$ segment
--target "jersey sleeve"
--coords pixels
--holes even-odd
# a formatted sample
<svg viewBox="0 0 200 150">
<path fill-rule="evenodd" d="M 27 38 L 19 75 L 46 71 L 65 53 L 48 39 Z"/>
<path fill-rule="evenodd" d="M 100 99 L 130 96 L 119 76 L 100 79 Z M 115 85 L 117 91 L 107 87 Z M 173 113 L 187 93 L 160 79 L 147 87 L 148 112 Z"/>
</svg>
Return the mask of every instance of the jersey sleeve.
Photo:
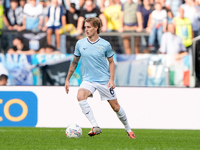
<svg viewBox="0 0 200 150">
<path fill-rule="evenodd" d="M 79 48 L 80 46 L 79 47 L 79 42 L 77 42 L 75 48 L 74 55 L 78 57 L 82 56 L 81 55 Z"/>
<path fill-rule="evenodd" d="M 115 54 L 114 53 L 110 44 L 108 44 L 106 48 L 106 54 L 105 52 L 106 57 L 110 58 L 111 57 Z"/>
</svg>

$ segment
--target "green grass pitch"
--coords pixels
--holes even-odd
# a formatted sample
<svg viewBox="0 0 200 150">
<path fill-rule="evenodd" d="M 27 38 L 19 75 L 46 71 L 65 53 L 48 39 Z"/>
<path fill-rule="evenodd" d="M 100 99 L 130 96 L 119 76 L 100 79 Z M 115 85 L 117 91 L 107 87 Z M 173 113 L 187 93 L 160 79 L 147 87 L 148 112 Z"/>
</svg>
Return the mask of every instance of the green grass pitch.
<svg viewBox="0 0 200 150">
<path fill-rule="evenodd" d="M 142 129 L 132 129 L 136 135 L 137 139 L 129 139 L 124 129 L 103 129 L 101 134 L 90 138 L 87 134 L 90 129 L 82 129 L 83 131 L 82 137 L 78 139 L 70 139 L 66 137 L 64 128 L 36 128 L 4 127 L 0 127 L 0 150 L 200 150 L 200 130 L 164 130 Z"/>
</svg>

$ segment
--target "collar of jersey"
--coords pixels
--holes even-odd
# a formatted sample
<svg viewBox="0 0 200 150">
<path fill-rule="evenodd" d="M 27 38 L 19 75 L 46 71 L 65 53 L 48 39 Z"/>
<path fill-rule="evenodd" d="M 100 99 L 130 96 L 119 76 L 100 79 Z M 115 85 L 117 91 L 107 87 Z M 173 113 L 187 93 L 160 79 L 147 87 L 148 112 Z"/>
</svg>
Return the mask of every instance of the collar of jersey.
<svg viewBox="0 0 200 150">
<path fill-rule="evenodd" d="M 99 37 L 95 42 L 93 42 L 89 41 L 88 37 L 87 40 L 90 44 L 94 44 L 98 42 L 100 39 Z"/>
</svg>

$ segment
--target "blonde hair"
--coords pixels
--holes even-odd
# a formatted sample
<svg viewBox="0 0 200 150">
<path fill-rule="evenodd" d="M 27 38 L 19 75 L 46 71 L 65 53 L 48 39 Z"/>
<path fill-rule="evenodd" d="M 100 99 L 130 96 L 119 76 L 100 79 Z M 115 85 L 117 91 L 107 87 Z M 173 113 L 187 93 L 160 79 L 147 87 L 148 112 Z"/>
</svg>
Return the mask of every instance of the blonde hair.
<svg viewBox="0 0 200 150">
<path fill-rule="evenodd" d="M 100 33 L 101 25 L 101 20 L 97 17 L 93 17 L 85 19 L 85 22 L 90 22 L 91 23 L 93 27 L 98 27 L 97 31 L 98 35 Z"/>
</svg>

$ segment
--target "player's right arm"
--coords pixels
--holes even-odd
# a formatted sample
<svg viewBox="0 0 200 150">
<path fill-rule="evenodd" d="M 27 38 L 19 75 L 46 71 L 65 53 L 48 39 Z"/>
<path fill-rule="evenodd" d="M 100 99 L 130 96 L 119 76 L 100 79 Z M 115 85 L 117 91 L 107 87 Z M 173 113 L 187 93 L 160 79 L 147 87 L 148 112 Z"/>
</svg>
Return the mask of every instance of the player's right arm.
<svg viewBox="0 0 200 150">
<path fill-rule="evenodd" d="M 67 95 L 69 91 L 69 81 L 74 72 L 75 71 L 79 61 L 80 57 L 76 56 L 74 56 L 74 58 L 72 62 L 68 71 L 68 73 L 65 83 L 65 88 Z"/>
</svg>

